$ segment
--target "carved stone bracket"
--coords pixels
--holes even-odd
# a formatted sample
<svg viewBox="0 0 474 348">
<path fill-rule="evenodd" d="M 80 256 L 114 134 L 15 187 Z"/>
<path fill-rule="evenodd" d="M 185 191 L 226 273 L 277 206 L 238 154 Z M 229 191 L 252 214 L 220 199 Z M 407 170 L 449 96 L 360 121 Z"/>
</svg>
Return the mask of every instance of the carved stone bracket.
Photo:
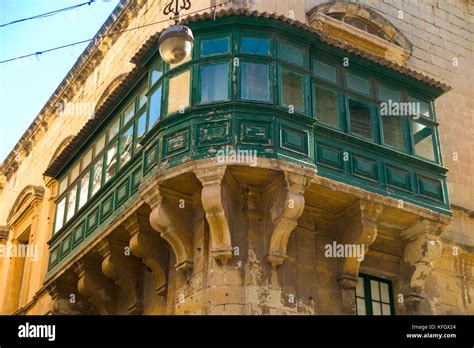
<svg viewBox="0 0 474 348">
<path fill-rule="evenodd" d="M 339 243 L 345 245 L 350 244 L 355 246 L 355 250 L 361 251 L 364 255 L 346 255 L 346 257 L 339 259 L 337 280 L 342 290 L 343 302 L 343 311 L 350 314 L 355 314 L 356 307 L 355 302 L 355 292 L 360 266 L 362 261 L 370 246 L 375 242 L 377 234 L 377 222 L 383 211 L 383 206 L 369 201 L 361 200 L 348 207 L 338 214 L 337 228 L 339 237 Z"/>
<path fill-rule="evenodd" d="M 229 226 L 229 222 L 230 212 L 226 209 L 223 196 L 223 182 L 226 170 L 226 166 L 217 166 L 209 168 L 194 170 L 195 176 L 199 179 L 203 186 L 202 193 L 202 203 L 210 229 L 211 239 L 211 255 L 222 264 L 226 264 L 228 260 L 232 259 L 232 249 L 231 234 Z"/>
<path fill-rule="evenodd" d="M 106 277 L 114 281 L 115 283 L 127 296 L 129 305 L 128 310 L 129 314 L 140 314 L 142 310 L 142 297 L 141 278 L 143 275 L 143 267 L 139 260 L 130 254 L 128 247 L 128 242 L 119 240 L 115 240 L 111 238 L 106 238 L 99 243 L 97 247 L 98 251 L 104 258 L 102 265 L 102 270 Z"/>
<path fill-rule="evenodd" d="M 79 315 L 84 314 L 85 308 L 86 307 L 82 299 L 79 295 L 77 291 L 77 286 L 74 284 L 66 282 L 60 279 L 57 279 L 52 283 L 48 285 L 46 289 L 53 301 L 53 304 L 49 314 L 54 315 Z"/>
<path fill-rule="evenodd" d="M 74 270 L 79 278 L 78 283 L 78 291 L 83 296 L 97 309 L 100 314 L 107 315 L 116 314 L 117 298 L 115 284 L 104 276 L 98 263 L 83 258 L 74 265 Z"/>
<path fill-rule="evenodd" d="M 123 223 L 124 227 L 131 236 L 130 243 L 130 249 L 133 255 L 141 259 L 143 263 L 152 271 L 156 282 L 156 287 L 155 291 L 157 295 L 163 295 L 166 293 L 167 285 L 167 277 L 165 271 L 167 263 L 168 265 L 167 256 L 163 252 L 161 244 L 159 240 L 159 236 L 148 228 L 149 224 L 148 217 L 136 214 L 134 214 Z"/>
<path fill-rule="evenodd" d="M 433 268 L 433 263 L 442 257 L 442 245 L 439 237 L 448 225 L 432 221 L 424 220 L 417 223 L 401 233 L 401 236 L 405 243 L 404 254 L 404 263 L 402 266 L 402 273 L 404 281 L 405 303 L 408 313 L 412 314 L 419 313 L 419 305 L 425 299 L 424 286 L 426 281 Z"/>
<path fill-rule="evenodd" d="M 178 271 L 187 272 L 192 269 L 194 263 L 193 258 L 193 237 L 192 216 L 188 213 L 177 207 L 179 206 L 172 207 L 165 200 L 161 193 L 157 183 L 151 183 L 140 190 L 142 196 L 145 201 L 152 209 L 149 220 L 152 227 L 161 233 L 161 237 L 167 241 L 171 246 L 175 254 L 177 262 L 175 266 Z"/>
<path fill-rule="evenodd" d="M 282 180 L 276 185 L 272 185 L 268 191 L 266 199 L 270 211 L 273 228 L 269 249 L 268 258 L 274 269 L 278 266 L 282 264 L 287 257 L 287 247 L 290 236 L 296 226 L 300 217 L 303 213 L 305 204 L 304 193 L 311 183 L 315 176 L 315 172 L 311 170 L 303 170 L 299 173 L 291 172 L 285 170 Z"/>
</svg>

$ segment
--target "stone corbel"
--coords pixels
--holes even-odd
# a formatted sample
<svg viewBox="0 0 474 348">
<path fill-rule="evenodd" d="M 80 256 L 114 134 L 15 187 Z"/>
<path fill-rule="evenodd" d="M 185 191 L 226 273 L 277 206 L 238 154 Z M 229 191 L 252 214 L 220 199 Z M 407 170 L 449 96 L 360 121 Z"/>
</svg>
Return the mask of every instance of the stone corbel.
<svg viewBox="0 0 474 348">
<path fill-rule="evenodd" d="M 193 244 L 194 246 L 193 236 L 192 217 L 177 206 L 173 208 L 167 203 L 161 193 L 157 183 L 151 183 L 151 185 L 144 186 L 140 191 L 143 198 L 147 204 L 151 207 L 151 211 L 149 219 L 150 223 L 154 230 L 159 231 L 162 238 L 166 240 L 171 246 L 175 254 L 177 262 L 175 266 L 178 271 L 185 272 L 189 272 L 192 268 L 194 263 L 193 258 Z"/>
<path fill-rule="evenodd" d="M 299 219 L 303 213 L 305 204 L 304 193 L 311 183 L 315 176 L 315 172 L 311 170 L 306 170 L 302 169 L 300 173 L 284 171 L 284 176 L 280 182 L 275 186 L 269 189 L 266 200 L 269 207 L 273 226 L 269 249 L 268 258 L 275 270 L 277 266 L 282 265 L 287 256 L 287 247 L 290 236 L 297 225 Z"/>
<path fill-rule="evenodd" d="M 84 259 L 77 262 L 74 266 L 74 270 L 78 277 L 79 278 L 77 287 L 80 294 L 88 300 L 97 310 L 101 315 L 111 315 L 116 314 L 117 308 L 117 300 L 115 283 L 105 277 L 101 271 L 99 264 Z"/>
<path fill-rule="evenodd" d="M 49 313 L 51 315 L 80 315 L 85 313 L 86 307 L 84 302 L 77 292 L 77 288 L 74 284 L 70 284 L 65 282 L 60 279 L 57 279 L 46 287 L 47 292 L 48 292 L 52 299 L 53 303 L 52 307 Z"/>
<path fill-rule="evenodd" d="M 142 310 L 142 295 L 141 276 L 143 276 L 143 267 L 139 260 L 130 254 L 130 250 L 128 250 L 128 242 L 106 238 L 98 244 L 97 249 L 104 259 L 102 263 L 102 271 L 106 277 L 114 281 L 117 286 L 126 294 L 128 301 L 128 314 L 140 314 Z"/>
<path fill-rule="evenodd" d="M 343 245 L 351 244 L 356 246 L 355 250 L 361 251 L 364 255 L 352 255 L 352 257 L 345 257 L 338 260 L 338 273 L 337 280 L 342 292 L 342 299 L 343 311 L 350 314 L 355 314 L 356 307 L 355 300 L 355 290 L 359 273 L 360 265 L 370 246 L 375 242 L 377 234 L 377 222 L 383 211 L 383 206 L 370 201 L 360 200 L 347 208 L 339 214 L 337 225 L 339 240 L 338 242 Z"/>
<path fill-rule="evenodd" d="M 136 214 L 134 214 L 123 223 L 124 227 L 131 236 L 130 243 L 130 249 L 133 255 L 141 259 L 143 263 L 152 271 L 155 278 L 156 284 L 155 293 L 158 295 L 163 295 L 166 293 L 167 285 L 167 276 L 165 272 L 166 266 L 168 263 L 166 256 L 162 251 L 163 246 L 160 245 L 159 236 L 150 230 L 147 226 L 149 226 L 148 217 Z"/>
<path fill-rule="evenodd" d="M 420 303 L 425 299 L 424 286 L 426 281 L 433 268 L 433 263 L 440 259 L 442 252 L 442 245 L 439 237 L 448 225 L 432 221 L 424 220 L 417 223 L 401 233 L 400 235 L 405 243 L 404 254 L 404 263 L 402 266 L 402 274 L 404 281 L 405 303 L 408 313 L 413 314 L 418 312 Z"/>
<path fill-rule="evenodd" d="M 195 176 L 199 179 L 203 186 L 201 195 L 202 197 L 202 203 L 210 229 L 211 239 L 211 254 L 216 260 L 225 265 L 232 257 L 232 249 L 231 234 L 229 226 L 229 216 L 230 212 L 226 210 L 223 194 L 223 190 L 224 178 L 226 170 L 226 166 L 218 166 L 210 168 L 194 170 Z"/>
</svg>

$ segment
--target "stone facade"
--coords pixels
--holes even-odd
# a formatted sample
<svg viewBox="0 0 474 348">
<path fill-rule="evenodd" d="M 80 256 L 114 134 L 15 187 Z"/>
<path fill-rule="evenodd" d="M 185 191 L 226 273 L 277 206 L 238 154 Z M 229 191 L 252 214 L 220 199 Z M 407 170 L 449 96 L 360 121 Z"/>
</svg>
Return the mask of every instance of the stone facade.
<svg viewBox="0 0 474 348">
<path fill-rule="evenodd" d="M 42 174 L 67 141 L 79 131 L 91 115 L 82 113 L 60 117 L 54 116 L 58 103 L 97 107 L 133 66 L 129 61 L 149 37 L 170 23 L 163 23 L 93 41 L 0 168 L 0 227 L 0 242 L 34 245 L 38 247 L 38 260 L 0 257 L 0 314 L 72 314 L 89 313 L 112 314 L 355 314 L 354 291 L 359 271 L 392 281 L 396 314 L 474 314 L 474 98 L 472 86 L 474 61 L 474 7 L 472 2 L 461 0 L 445 1 L 439 0 L 395 1 L 370 0 L 358 2 L 392 23 L 411 44 L 407 66 L 449 84 L 453 89 L 436 100 L 444 165 L 449 169 L 448 186 L 453 215 L 452 219 L 414 206 L 399 210 L 395 200 L 319 177 L 314 172 L 277 160 L 260 161 L 258 169 L 241 166 L 216 166 L 208 161 L 192 163 L 157 176 L 140 187 L 140 200 L 115 221 L 70 264 L 46 283 L 48 243 L 51 238 L 57 182 Z M 131 28 L 155 21 L 165 1 L 153 0 L 131 0 L 121 2 L 103 29 L 104 33 Z M 269 1 L 239 0 L 229 5 L 276 13 L 310 25 L 307 13 L 326 1 L 306 0 Z M 365 259 L 361 262 L 354 258 L 336 259 L 324 257 L 324 245 L 335 242 L 365 245 Z M 216 5 L 217 1 L 195 0 L 193 10 Z M 402 62 L 407 59 L 401 54 L 388 57 Z M 177 210 L 182 198 L 186 209 Z"/>
</svg>

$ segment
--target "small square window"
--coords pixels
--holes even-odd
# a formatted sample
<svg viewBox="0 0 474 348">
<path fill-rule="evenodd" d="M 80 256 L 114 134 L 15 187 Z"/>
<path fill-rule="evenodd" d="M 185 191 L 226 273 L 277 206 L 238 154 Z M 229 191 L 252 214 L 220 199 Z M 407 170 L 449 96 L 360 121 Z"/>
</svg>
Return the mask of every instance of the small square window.
<svg viewBox="0 0 474 348">
<path fill-rule="evenodd" d="M 227 37 L 224 37 L 220 38 L 215 38 L 211 39 L 203 40 L 201 44 L 201 56 L 207 56 L 220 54 L 224 54 L 229 52 L 229 38 Z"/>
<path fill-rule="evenodd" d="M 229 63 L 219 63 L 221 64 L 203 65 L 200 68 L 200 102 L 205 103 L 217 101 L 224 101 L 229 99 Z"/>
<path fill-rule="evenodd" d="M 279 57 L 282 59 L 295 64 L 298 65 L 303 66 L 305 62 L 305 50 L 299 47 L 289 43 L 285 41 L 279 41 Z"/>
<path fill-rule="evenodd" d="M 315 90 L 316 117 L 320 122 L 321 122 L 336 128 L 339 128 L 338 114 L 337 97 L 337 93 L 333 91 L 317 86 L 316 85 Z"/>
<path fill-rule="evenodd" d="M 117 142 L 116 142 L 107 150 L 106 154 L 105 173 L 105 182 L 106 182 L 116 174 L 117 170 Z"/>
<path fill-rule="evenodd" d="M 120 129 L 120 118 L 117 118 L 109 128 L 108 131 L 108 141 L 111 141 L 114 136 L 117 135 Z"/>
<path fill-rule="evenodd" d="M 168 104 L 168 114 L 169 114 L 183 110 L 189 106 L 190 98 L 190 87 L 191 75 L 190 70 L 187 70 L 169 79 L 169 83 Z"/>
<path fill-rule="evenodd" d="M 148 89 L 144 88 L 139 92 L 137 99 L 138 109 L 141 109 L 147 102 L 147 90 Z"/>
<path fill-rule="evenodd" d="M 160 84 L 159 87 L 154 91 L 152 93 L 149 98 L 150 98 L 149 103 L 149 129 L 151 129 L 156 123 L 160 117 L 161 113 L 162 90 L 162 86 Z"/>
<path fill-rule="evenodd" d="M 68 179 L 66 176 L 64 179 L 60 181 L 59 188 L 59 190 L 58 195 L 62 194 L 64 191 L 65 193 L 65 191 L 68 186 Z"/>
<path fill-rule="evenodd" d="M 413 136 L 415 149 L 415 154 L 422 157 L 432 161 L 436 160 L 435 156 L 434 147 L 434 131 L 433 127 L 424 124 L 413 120 L 412 125 Z"/>
<path fill-rule="evenodd" d="M 337 83 L 337 71 L 336 67 L 327 64 L 316 60 L 314 60 L 313 63 L 313 72 L 318 76 L 326 80 L 330 81 L 334 83 Z"/>
<path fill-rule="evenodd" d="M 411 103 L 415 103 L 414 106 L 415 106 L 415 110 L 417 110 L 416 114 L 428 118 L 432 118 L 430 103 L 421 100 L 416 98 L 410 97 L 409 96 L 409 100 Z"/>
<path fill-rule="evenodd" d="M 70 178 L 69 180 L 70 184 L 79 176 L 80 170 L 80 163 L 77 163 L 70 172 Z"/>
<path fill-rule="evenodd" d="M 150 87 L 154 85 L 163 75 L 163 64 L 160 63 L 160 64 L 155 65 L 152 69 L 150 73 L 151 75 L 150 77 L 151 85 Z"/>
<path fill-rule="evenodd" d="M 282 69 L 281 74 L 281 84 L 282 82 L 281 90 L 281 94 L 282 104 L 286 106 L 293 106 L 297 110 L 305 113 L 304 88 L 304 76 L 302 75 L 286 69 Z"/>
<path fill-rule="evenodd" d="M 92 181 L 92 185 L 91 196 L 95 194 L 101 187 L 102 181 L 103 160 L 101 157 L 94 165 L 93 168 Z"/>
<path fill-rule="evenodd" d="M 123 114 L 123 123 L 124 125 L 128 123 L 133 117 L 135 113 L 135 105 L 134 101 L 131 101 L 126 107 Z"/>
<path fill-rule="evenodd" d="M 370 94 L 370 88 L 368 79 L 355 75 L 351 73 L 348 72 L 346 73 L 347 87 L 361 93 L 366 94 Z"/>
<path fill-rule="evenodd" d="M 132 153 L 133 131 L 133 124 L 131 124 L 131 126 L 121 134 L 120 139 L 120 147 L 121 145 L 120 152 L 120 165 L 121 167 L 127 163 L 132 157 Z"/>
<path fill-rule="evenodd" d="M 349 105 L 349 112 L 351 133 L 367 138 L 372 139 L 371 117 L 370 113 L 370 109 L 369 105 L 364 103 L 349 99 L 348 103 Z"/>
<path fill-rule="evenodd" d="M 241 52 L 243 53 L 259 55 L 270 55 L 270 40 L 265 38 L 249 37 L 241 37 Z"/>
<path fill-rule="evenodd" d="M 268 64 L 262 64 L 243 62 L 240 67 L 241 71 L 241 98 L 245 100 L 265 101 L 266 102 L 270 101 L 270 79 L 269 75 L 270 71 Z"/>
<path fill-rule="evenodd" d="M 95 157 L 97 157 L 103 149 L 105 145 L 105 135 L 104 135 L 96 142 L 95 147 Z"/>
<path fill-rule="evenodd" d="M 64 221 L 65 206 L 66 202 L 66 197 L 63 197 L 59 202 L 57 206 L 56 214 L 55 227 L 55 232 L 57 232 L 62 228 Z"/>
<path fill-rule="evenodd" d="M 146 130 L 146 113 L 142 113 L 139 117 L 138 115 L 137 123 L 137 127 L 136 125 L 137 130 L 136 147 L 138 148 L 141 146 L 139 142 L 142 140 L 145 134 Z"/>
<path fill-rule="evenodd" d="M 92 159 L 92 148 L 83 156 L 82 161 L 82 171 L 86 169 L 89 164 L 91 163 Z"/>
</svg>

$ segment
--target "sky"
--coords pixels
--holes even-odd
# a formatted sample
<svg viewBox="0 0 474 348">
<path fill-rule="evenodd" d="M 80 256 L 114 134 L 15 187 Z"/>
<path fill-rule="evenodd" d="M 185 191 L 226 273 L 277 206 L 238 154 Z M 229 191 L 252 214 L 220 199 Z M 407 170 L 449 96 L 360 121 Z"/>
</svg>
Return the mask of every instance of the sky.
<svg viewBox="0 0 474 348">
<path fill-rule="evenodd" d="M 43 54 L 38 57 L 31 57 L 0 64 L 0 164 L 5 159 L 61 82 L 88 44 L 84 43 L 75 46 Z M 47 17 L 30 20 L 6 26 L 0 28 L 0 61 L 87 39 L 92 38 L 111 13 L 119 1 L 115 0 L 96 0 L 93 3 Z M 13 21 L 87 2 L 89 0 L 0 0 L 0 25 Z"/>
</svg>

